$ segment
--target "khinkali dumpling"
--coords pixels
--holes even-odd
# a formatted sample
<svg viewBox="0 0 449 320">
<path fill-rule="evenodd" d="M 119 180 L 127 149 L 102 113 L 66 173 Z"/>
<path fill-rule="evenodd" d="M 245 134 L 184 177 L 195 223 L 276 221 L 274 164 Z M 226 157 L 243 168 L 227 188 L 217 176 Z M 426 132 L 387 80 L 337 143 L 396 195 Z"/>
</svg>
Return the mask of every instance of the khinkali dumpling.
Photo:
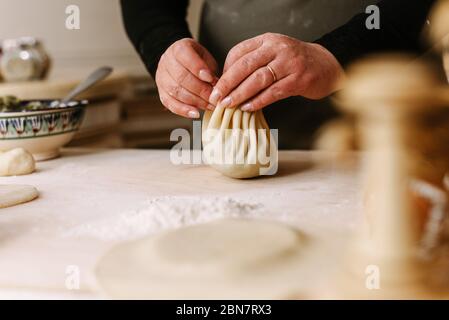
<svg viewBox="0 0 449 320">
<path fill-rule="evenodd" d="M 277 144 L 273 135 L 270 130 L 261 110 L 254 112 L 246 112 L 242 111 L 238 108 L 224 108 L 219 106 L 213 111 L 205 111 L 203 118 L 202 130 L 203 156 L 204 161 L 226 176 L 242 179 L 256 177 L 262 175 L 272 175 L 276 173 L 277 169 Z"/>
</svg>

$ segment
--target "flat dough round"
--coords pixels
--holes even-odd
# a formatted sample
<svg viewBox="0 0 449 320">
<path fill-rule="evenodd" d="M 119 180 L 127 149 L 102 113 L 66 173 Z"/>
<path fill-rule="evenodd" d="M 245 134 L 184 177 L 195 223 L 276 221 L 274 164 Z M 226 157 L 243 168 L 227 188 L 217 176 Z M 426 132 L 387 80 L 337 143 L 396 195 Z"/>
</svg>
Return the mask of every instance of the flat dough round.
<svg viewBox="0 0 449 320">
<path fill-rule="evenodd" d="M 293 292 L 300 279 L 302 256 L 306 242 L 304 236 L 296 230 L 282 224 L 265 221 L 226 219 L 210 223 L 181 228 L 137 241 L 118 245 L 105 255 L 98 265 L 96 271 L 98 282 L 107 294 L 113 298 L 132 299 L 267 299 L 285 298 Z"/>
<path fill-rule="evenodd" d="M 0 185 L 0 208 L 4 208 L 28 202 L 33 200 L 38 197 L 39 193 L 38 193 L 37 189 L 31 186 L 23 185 Z"/>
</svg>

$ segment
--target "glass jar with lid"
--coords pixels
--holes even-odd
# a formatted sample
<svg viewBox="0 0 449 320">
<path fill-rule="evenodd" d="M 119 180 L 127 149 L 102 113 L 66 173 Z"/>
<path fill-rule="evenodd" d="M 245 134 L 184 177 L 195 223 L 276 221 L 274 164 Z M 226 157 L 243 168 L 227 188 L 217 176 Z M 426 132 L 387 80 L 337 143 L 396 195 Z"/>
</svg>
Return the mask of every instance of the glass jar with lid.
<svg viewBox="0 0 449 320">
<path fill-rule="evenodd" d="M 0 62 L 0 69 L 3 79 L 8 82 L 36 80 L 45 78 L 48 72 L 50 64 L 50 60 L 48 55 L 40 41 L 32 37 L 23 37 L 15 39 L 9 39 L 3 40 L 1 44 L 2 50 L 2 54 Z"/>
</svg>

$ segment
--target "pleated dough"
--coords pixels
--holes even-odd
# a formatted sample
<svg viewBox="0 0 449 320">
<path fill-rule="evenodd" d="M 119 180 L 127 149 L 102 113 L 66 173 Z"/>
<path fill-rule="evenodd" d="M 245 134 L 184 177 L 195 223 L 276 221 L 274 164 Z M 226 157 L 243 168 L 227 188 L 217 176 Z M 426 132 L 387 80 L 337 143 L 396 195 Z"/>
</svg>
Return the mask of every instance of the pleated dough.
<svg viewBox="0 0 449 320">
<path fill-rule="evenodd" d="M 4 208 L 9 207 L 23 203 L 31 201 L 38 197 L 38 193 L 37 189 L 31 186 L 23 185 L 0 185 L 0 208 Z"/>
<path fill-rule="evenodd" d="M 277 169 L 277 145 L 261 110 L 254 112 L 244 112 L 237 108 L 226 108 L 218 107 L 213 111 L 206 111 L 204 115 L 202 127 L 203 157 L 204 161 L 226 176 L 242 179 L 256 177 L 262 175 L 271 175 L 275 173 Z"/>
<path fill-rule="evenodd" d="M 25 175 L 34 172 L 35 168 L 35 161 L 33 157 L 29 152 L 22 148 L 18 148 L 2 153 L 0 150 L 0 176 L 4 176 Z"/>
<path fill-rule="evenodd" d="M 273 222 L 237 219 L 225 219 L 203 224 L 178 229 L 132 242 L 118 245 L 105 255 L 98 265 L 96 271 L 98 281 L 103 290 L 112 298 L 161 299 L 277 299 L 287 297 L 302 284 L 301 279 L 303 275 L 303 257 L 306 241 L 301 233 L 285 225 Z"/>
</svg>

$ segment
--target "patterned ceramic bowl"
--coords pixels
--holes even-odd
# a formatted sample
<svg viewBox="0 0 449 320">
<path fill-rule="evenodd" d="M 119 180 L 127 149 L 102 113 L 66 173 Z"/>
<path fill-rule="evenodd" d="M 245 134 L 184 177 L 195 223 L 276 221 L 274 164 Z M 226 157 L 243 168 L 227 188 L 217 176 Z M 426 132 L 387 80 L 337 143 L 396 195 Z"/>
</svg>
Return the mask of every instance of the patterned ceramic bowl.
<svg viewBox="0 0 449 320">
<path fill-rule="evenodd" d="M 0 151 L 4 151 L 20 147 L 25 149 L 32 153 L 36 160 L 45 160 L 57 157 L 59 154 L 60 148 L 70 142 L 76 132 L 80 127 L 84 114 L 87 101 L 73 101 L 64 106 L 50 107 L 52 100 L 41 100 L 40 102 L 49 107 L 40 109 L 36 111 L 8 112 L 0 112 Z M 22 101 L 24 105 L 31 101 Z"/>
</svg>

